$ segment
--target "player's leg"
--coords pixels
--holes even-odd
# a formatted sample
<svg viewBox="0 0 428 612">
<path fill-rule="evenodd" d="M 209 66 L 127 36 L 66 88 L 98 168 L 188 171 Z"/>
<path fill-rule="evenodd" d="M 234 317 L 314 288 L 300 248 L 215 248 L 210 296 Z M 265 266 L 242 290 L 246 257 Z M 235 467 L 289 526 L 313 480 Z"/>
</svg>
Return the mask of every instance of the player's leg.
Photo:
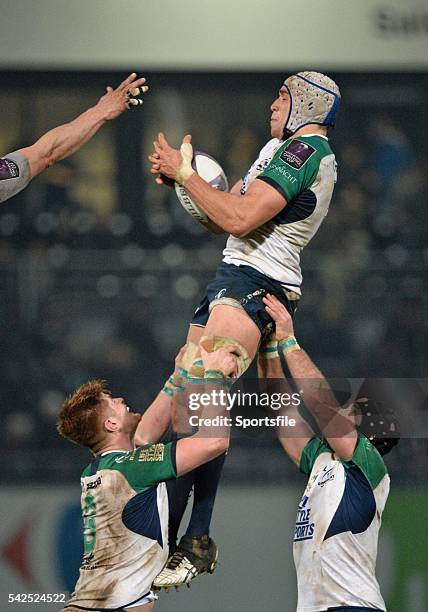
<svg viewBox="0 0 428 612">
<path fill-rule="evenodd" d="M 261 332 L 255 323 L 241 306 L 237 300 L 235 306 L 223 304 L 219 303 L 213 307 L 205 329 L 204 337 L 209 336 L 217 336 L 229 339 L 230 344 L 234 343 L 244 348 L 248 358 L 245 369 L 247 369 L 254 357 L 257 351 L 261 336 Z"/>
<path fill-rule="evenodd" d="M 203 559 L 202 564 L 198 564 L 198 570 L 209 571 L 213 569 L 212 565 L 218 554 L 215 545 L 209 537 L 210 526 L 216 494 L 224 463 L 225 455 L 223 455 L 201 466 L 194 471 L 194 495 L 192 512 L 188 526 L 184 535 L 180 542 L 180 547 L 193 552 L 200 549 Z M 254 357 L 259 343 L 261 334 L 257 327 L 243 309 L 226 305 L 219 305 L 213 308 L 204 331 L 203 338 L 213 338 L 212 343 L 216 343 L 219 338 L 225 343 L 236 344 L 249 356 L 246 360 L 241 359 L 241 374 Z M 213 349 L 218 347 L 213 345 Z"/>
<path fill-rule="evenodd" d="M 236 344 L 240 347 L 240 352 L 249 356 L 245 359 L 238 357 L 241 362 L 241 373 L 249 364 L 255 355 L 261 334 L 257 327 L 243 309 L 226 305 L 218 305 L 212 310 L 205 329 L 200 327 L 190 330 L 188 340 L 196 344 L 202 338 L 212 338 L 211 349 L 219 348 L 214 345 L 219 341 L 225 343 Z M 209 541 L 209 531 L 216 494 L 224 462 L 225 454 L 194 470 L 191 477 L 194 487 L 194 498 L 192 512 L 188 527 L 180 543 L 179 548 L 188 549 L 189 542 L 197 538 L 201 539 L 200 544 L 193 542 L 193 547 L 205 549 L 214 548 Z M 171 493 L 172 510 L 170 514 L 172 519 L 170 546 L 185 509 L 191 486 L 186 485 L 185 475 L 183 480 L 179 479 L 171 484 L 168 489 Z M 211 554 L 207 553 L 207 558 L 201 567 L 203 571 L 208 571 L 212 564 Z M 203 375 L 203 370 L 193 370 L 191 366 L 189 376 Z M 195 360 L 199 359 L 200 354 L 196 353 Z M 183 410 L 186 408 L 182 406 L 177 409 Z"/>
<path fill-rule="evenodd" d="M 169 506 L 169 541 L 170 555 L 172 555 L 177 546 L 177 539 L 179 527 L 189 499 L 194 482 L 194 470 L 174 480 L 167 481 L 167 486 Z M 193 343 L 196 347 L 204 332 L 204 326 L 200 325 L 190 325 L 186 343 Z M 173 437 L 176 439 L 180 437 L 179 432 L 174 432 Z M 174 406 L 173 410 L 181 409 L 180 407 Z"/>
<path fill-rule="evenodd" d="M 217 547 L 209 534 L 211 521 L 216 495 L 225 457 L 223 455 L 194 470 L 191 474 L 167 483 L 170 508 L 170 547 L 175 544 L 179 525 L 185 510 L 192 484 L 194 488 L 194 497 L 192 511 L 188 527 L 177 548 L 170 557 L 164 569 L 154 581 L 154 587 L 159 588 L 188 584 L 197 574 L 214 571 L 217 561 Z M 197 346 L 200 338 L 208 350 L 214 350 L 225 344 L 237 345 L 239 352 L 240 375 L 244 372 L 255 355 L 260 340 L 261 334 L 257 326 L 236 301 L 233 306 L 221 304 L 216 305 L 209 316 L 206 327 L 191 326 L 189 333 L 188 340 L 192 345 L 188 355 L 184 357 L 181 369 L 181 376 L 195 379 L 204 375 Z M 186 406 L 175 405 L 175 411 L 186 412 Z M 177 422 L 185 422 L 185 418 L 176 418 Z"/>
<path fill-rule="evenodd" d="M 194 471 L 194 497 L 192 513 L 186 533 L 180 541 L 178 549 L 183 560 L 183 566 L 177 571 L 168 573 L 168 580 L 175 585 L 183 584 L 182 579 L 187 585 L 197 574 L 214 570 L 217 558 L 217 551 L 214 541 L 208 536 L 215 499 L 225 457 L 219 457 Z M 241 301 L 228 297 L 225 304 L 220 300 L 211 304 L 212 308 L 201 340 L 205 349 L 207 345 L 204 339 L 211 338 L 211 351 L 219 347 L 218 342 L 238 345 L 245 357 L 240 359 L 240 374 L 242 374 L 252 361 L 257 351 L 262 334 L 272 322 L 265 311 L 262 297 L 267 292 L 259 287 L 255 289 L 250 286 L 254 294 L 248 289 Z M 280 287 L 268 288 L 269 292 L 276 289 L 290 312 L 294 312 L 297 303 L 288 300 Z M 199 372 L 197 367 L 191 376 L 197 376 Z"/>
<path fill-rule="evenodd" d="M 210 526 L 218 487 L 226 455 L 224 454 L 197 468 L 194 472 L 194 490 L 191 516 L 185 533 L 179 543 L 178 550 L 191 562 L 192 577 L 207 572 L 212 573 L 216 568 L 218 556 L 217 545 L 210 536 Z"/>
<path fill-rule="evenodd" d="M 216 494 L 226 455 L 224 454 L 209 462 L 201 466 L 195 471 L 194 480 L 194 493 L 192 513 L 189 522 L 185 535 L 189 538 L 201 538 L 206 535 L 209 535 L 210 526 Z"/>
<path fill-rule="evenodd" d="M 205 329 L 192 326 L 189 335 L 192 345 L 181 373 L 190 378 L 203 376 L 203 369 L 196 349 L 199 338 L 203 335 L 204 349 L 213 350 L 223 344 L 235 344 L 241 348 L 240 363 L 240 375 L 248 367 L 256 353 L 262 333 L 267 332 L 272 321 L 266 313 L 262 299 L 267 291 L 274 293 L 287 302 L 287 306 L 294 310 L 295 306 L 288 302 L 280 285 L 276 285 L 255 271 L 222 264 L 218 270 L 216 279 L 208 287 L 206 296 L 196 311 L 193 322 L 200 326 L 205 325 Z M 215 498 L 224 458 L 219 458 L 195 470 L 195 501 L 188 529 L 180 542 L 176 555 L 169 559 L 167 565 L 155 581 L 154 586 L 178 586 L 191 581 L 194 576 L 205 571 L 211 571 L 217 554 L 215 545 L 209 536 L 209 529 Z"/>
</svg>

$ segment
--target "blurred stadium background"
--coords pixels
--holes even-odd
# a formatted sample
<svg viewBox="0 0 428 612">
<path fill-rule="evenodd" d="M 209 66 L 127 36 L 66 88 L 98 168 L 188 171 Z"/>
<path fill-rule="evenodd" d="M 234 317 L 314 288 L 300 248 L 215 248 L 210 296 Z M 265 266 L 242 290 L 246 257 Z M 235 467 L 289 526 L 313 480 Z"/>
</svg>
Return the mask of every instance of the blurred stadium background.
<svg viewBox="0 0 428 612">
<path fill-rule="evenodd" d="M 331 141 L 339 163 L 339 180 L 327 220 L 303 255 L 304 295 L 295 320 L 299 339 L 324 372 L 332 376 L 428 379 L 427 328 L 428 144 L 428 11 L 422 2 L 329 2 L 329 14 L 320 14 L 322 2 L 310 0 L 301 8 L 287 1 L 217 3 L 216 9 L 190 1 L 179 8 L 164 0 L 151 7 L 132 0 L 83 3 L 21 0 L 14 2 L 0 1 L 0 154 L 30 144 L 51 127 L 71 119 L 97 100 L 106 84 L 116 85 L 132 69 L 146 75 L 151 88 L 141 112 L 128 113 L 103 129 L 83 150 L 39 176 L 26 190 L 0 207 L 0 301 L 2 448 L 2 506 L 0 510 L 0 610 L 39 610 L 41 605 L 6 604 L 8 592 L 63 592 L 73 587 L 80 556 L 79 475 L 89 455 L 58 438 L 55 429 L 56 414 L 66 394 L 91 377 L 106 377 L 115 393 L 125 395 L 131 406 L 147 407 L 170 372 L 175 352 L 185 339 L 188 320 L 220 258 L 225 239 L 208 234 L 180 208 L 172 191 L 153 184 L 146 161 L 155 135 L 161 128 L 175 145 L 190 131 L 195 146 L 221 161 L 232 184 L 242 175 L 268 138 L 269 107 L 286 73 L 307 68 L 326 70 L 341 86 L 343 105 Z M 226 464 L 212 531 L 220 547 L 221 564 L 213 577 L 199 579 L 190 591 L 162 595 L 159 609 L 184 611 L 251 610 L 293 611 L 295 603 L 295 580 L 291 557 L 291 537 L 295 509 L 304 481 L 271 438 L 236 439 Z M 407 437 L 388 458 L 393 482 L 380 544 L 379 575 L 391 612 L 428 611 L 428 564 L 426 540 L 427 446 L 424 437 Z M 426 419 L 426 402 L 414 418 Z"/>
</svg>

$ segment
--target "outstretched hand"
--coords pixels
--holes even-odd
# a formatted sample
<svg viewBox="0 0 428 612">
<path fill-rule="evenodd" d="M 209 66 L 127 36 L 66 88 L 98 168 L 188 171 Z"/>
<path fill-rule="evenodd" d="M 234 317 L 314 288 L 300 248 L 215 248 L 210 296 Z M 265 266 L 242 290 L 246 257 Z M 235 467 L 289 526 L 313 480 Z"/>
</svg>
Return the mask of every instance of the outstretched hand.
<svg viewBox="0 0 428 612">
<path fill-rule="evenodd" d="M 276 330 L 274 336 L 275 340 L 279 341 L 287 336 L 293 336 L 294 334 L 293 322 L 290 314 L 282 303 L 272 294 L 267 294 L 263 299 L 267 313 L 271 316 L 275 323 Z"/>
<path fill-rule="evenodd" d="M 153 142 L 154 152 L 148 158 L 152 165 L 150 172 L 156 176 L 155 182 L 160 185 L 166 183 L 165 178 L 173 180 L 177 180 L 180 166 L 185 162 L 191 163 L 193 152 L 191 144 L 192 135 L 187 135 L 183 138 L 180 150 L 175 149 L 170 146 L 163 133 L 159 133 L 158 139 Z M 188 159 L 190 154 L 190 162 Z"/>
<path fill-rule="evenodd" d="M 149 88 L 145 85 L 146 79 L 142 77 L 137 78 L 137 73 L 132 73 L 115 89 L 108 85 L 106 89 L 106 94 L 101 97 L 96 106 L 105 120 L 110 120 L 114 119 L 127 110 L 143 104 L 143 100 L 138 96 L 147 92 Z"/>
</svg>

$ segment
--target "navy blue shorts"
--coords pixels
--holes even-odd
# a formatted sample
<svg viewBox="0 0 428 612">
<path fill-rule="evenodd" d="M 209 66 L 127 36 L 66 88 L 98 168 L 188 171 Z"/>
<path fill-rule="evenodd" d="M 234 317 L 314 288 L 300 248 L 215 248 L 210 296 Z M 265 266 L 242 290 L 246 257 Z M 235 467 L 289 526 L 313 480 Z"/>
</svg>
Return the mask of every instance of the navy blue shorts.
<svg viewBox="0 0 428 612">
<path fill-rule="evenodd" d="M 222 262 L 217 270 L 215 279 L 207 286 L 206 295 L 200 303 L 190 324 L 206 326 L 209 316 L 209 306 L 213 300 L 221 298 L 230 298 L 236 300 L 255 323 L 260 331 L 263 337 L 270 335 L 275 327 L 273 321 L 266 311 L 262 298 L 268 293 L 275 295 L 287 309 L 289 313 L 293 316 L 299 300 L 292 300 L 288 299 L 283 286 L 278 282 L 262 274 L 250 266 L 237 266 Z"/>
</svg>

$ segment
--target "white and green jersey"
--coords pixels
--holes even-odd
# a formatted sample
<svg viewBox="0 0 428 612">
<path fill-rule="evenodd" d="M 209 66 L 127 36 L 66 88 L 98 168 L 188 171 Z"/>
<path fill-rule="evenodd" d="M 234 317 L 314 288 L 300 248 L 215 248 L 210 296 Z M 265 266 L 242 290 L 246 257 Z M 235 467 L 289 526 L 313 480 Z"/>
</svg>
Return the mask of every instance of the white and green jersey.
<svg viewBox="0 0 428 612">
<path fill-rule="evenodd" d="M 389 491 L 389 477 L 383 459 L 368 439 L 363 436 L 358 441 L 352 460 L 348 462 L 340 460 L 323 441 L 315 437 L 305 447 L 300 462 L 300 470 L 309 476 L 309 481 L 298 508 L 293 547 L 298 586 L 298 601 L 297 612 L 319 612 L 331 607 L 350 606 L 386 610 L 375 575 L 378 538 L 382 515 Z"/>
<path fill-rule="evenodd" d="M 260 152 L 258 157 L 245 176 L 241 192 L 242 196 L 255 179 L 263 180 L 279 191 L 287 201 L 283 209 L 273 218 L 241 238 L 230 236 L 223 254 L 225 263 L 251 266 L 267 276 L 280 282 L 286 287 L 299 293 L 302 280 L 300 265 L 300 253 L 316 233 L 328 211 L 336 179 L 336 166 L 335 157 L 329 145 L 327 137 L 320 135 L 305 135 L 283 141 L 276 139 L 270 140 Z"/>
<path fill-rule="evenodd" d="M 25 188 L 30 180 L 30 170 L 29 163 L 26 157 L 18 153 L 15 152 L 7 154 L 3 157 L 0 157 L 0 202 L 5 201 L 18 193 Z"/>
<path fill-rule="evenodd" d="M 84 555 L 79 579 L 68 603 L 68 607 L 86 610 L 109 610 L 123 607 L 137 601 L 150 592 L 151 584 L 166 562 L 168 554 L 168 498 L 164 481 L 176 477 L 175 456 L 175 443 L 142 446 L 134 451 L 112 451 L 95 458 L 82 474 L 81 480 L 82 494 L 81 500 L 84 526 Z"/>
</svg>

